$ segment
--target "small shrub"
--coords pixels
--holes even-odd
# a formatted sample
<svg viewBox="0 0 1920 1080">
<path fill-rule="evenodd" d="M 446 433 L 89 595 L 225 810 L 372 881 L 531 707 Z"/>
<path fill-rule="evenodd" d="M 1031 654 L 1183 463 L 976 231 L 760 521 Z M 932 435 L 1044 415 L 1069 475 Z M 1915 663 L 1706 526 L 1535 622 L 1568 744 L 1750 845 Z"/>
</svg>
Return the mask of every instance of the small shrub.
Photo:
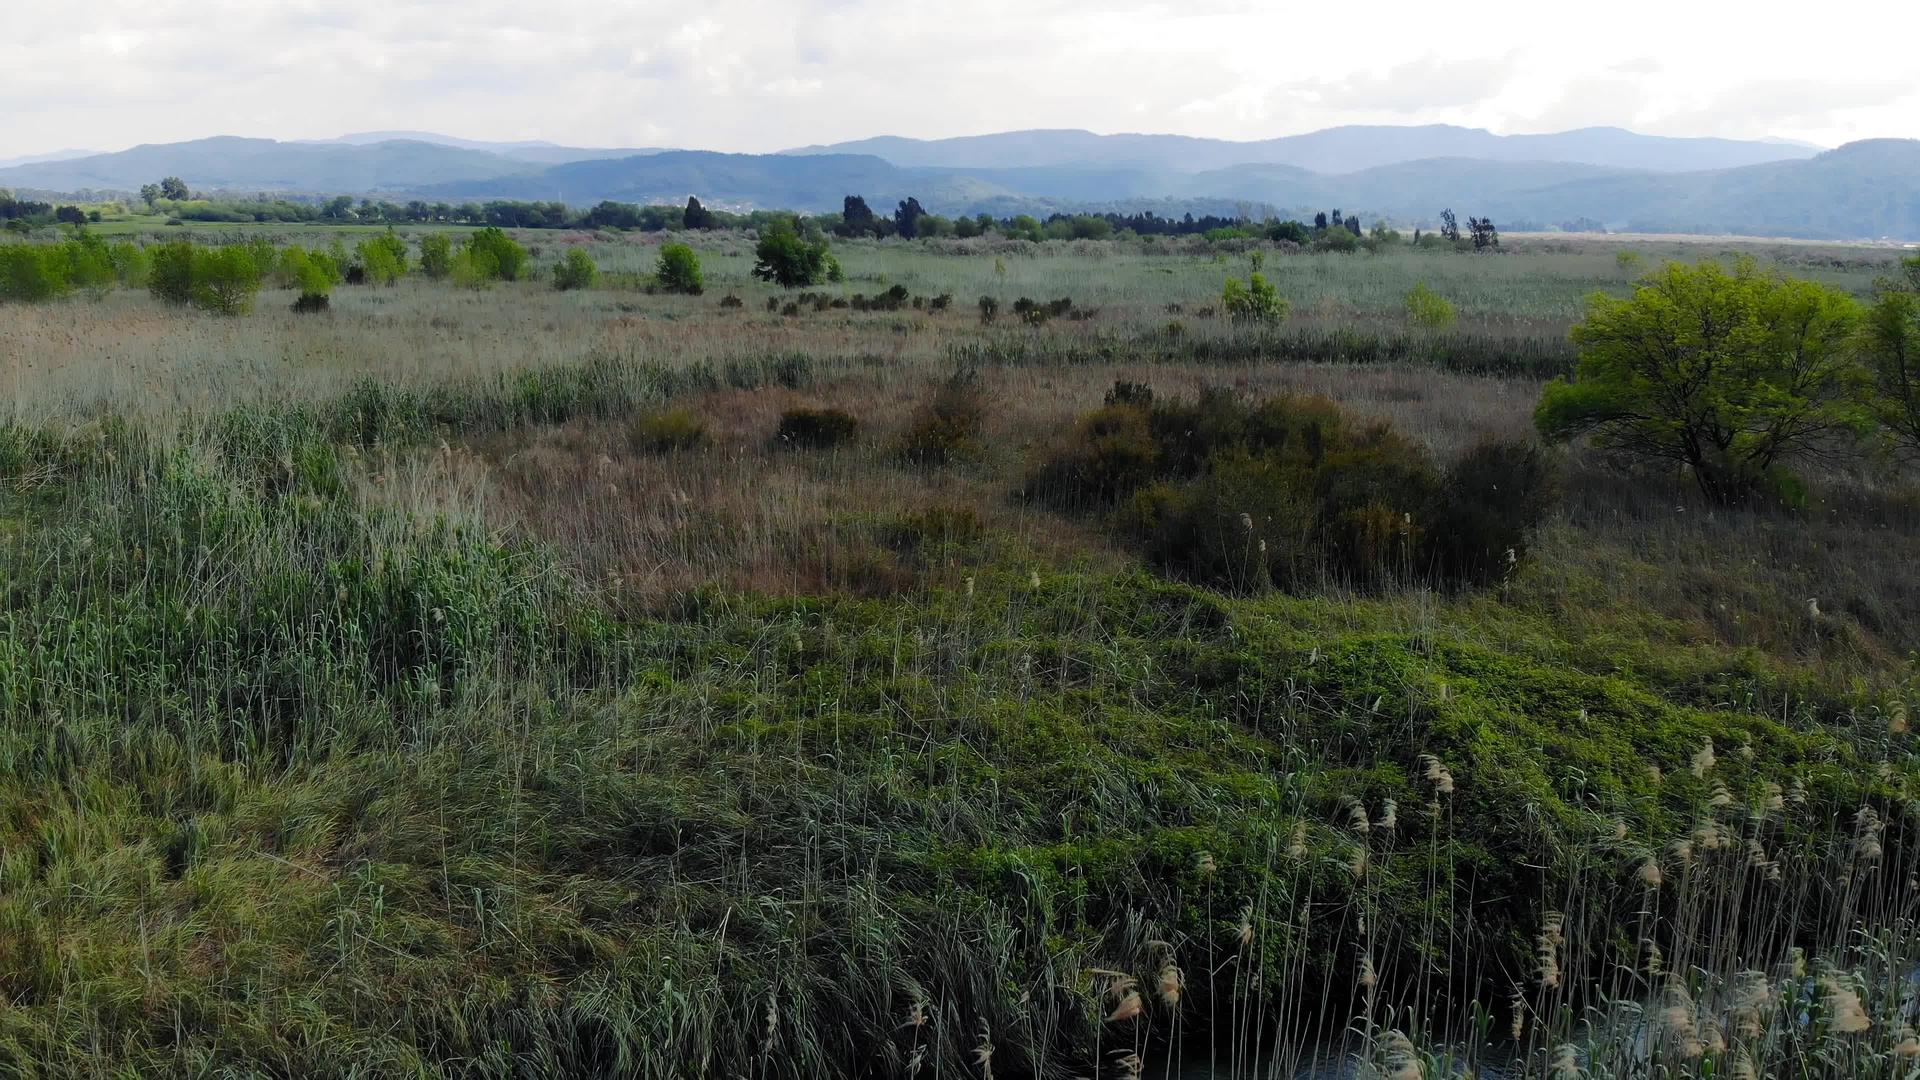
<svg viewBox="0 0 1920 1080">
<path fill-rule="evenodd" d="M 995 297 L 984 295 L 977 300 L 980 319 L 983 324 L 990 324 L 995 321 L 999 308 L 999 302 Z"/>
<path fill-rule="evenodd" d="M 326 312 L 330 309 L 330 298 L 328 294 L 303 292 L 297 297 L 292 306 L 291 310 L 298 314 L 310 314 Z"/>
<path fill-rule="evenodd" d="M 688 295 L 700 295 L 704 290 L 703 276 L 698 258 L 691 246 L 683 243 L 668 243 L 662 247 L 656 263 L 655 276 L 660 287 L 670 292 Z"/>
<path fill-rule="evenodd" d="M 584 249 L 576 247 L 568 250 L 563 258 L 555 265 L 552 275 L 552 285 L 556 290 L 567 291 L 591 288 L 598 278 L 598 269 L 591 257 Z"/>
<path fill-rule="evenodd" d="M 421 272 L 431 279 L 440 280 L 448 277 L 452 270 L 452 240 L 445 233 L 428 233 L 421 239 L 419 262 Z"/>
<path fill-rule="evenodd" d="M 1454 306 L 1424 283 L 1419 281 L 1408 293 L 1405 299 L 1405 307 L 1409 320 L 1416 325 L 1431 329 L 1447 329 L 1456 323 L 1456 312 Z"/>
<path fill-rule="evenodd" d="M 202 309 L 223 315 L 236 316 L 248 312 L 261 284 L 262 273 L 252 254 L 238 245 L 194 251 L 192 261 L 192 303 Z"/>
<path fill-rule="evenodd" d="M 744 307 L 744 301 L 738 296 L 732 293 L 729 293 L 721 298 L 719 306 L 724 309 L 738 309 Z"/>
<path fill-rule="evenodd" d="M 1285 320 L 1290 313 L 1290 304 L 1278 296 L 1277 289 L 1258 271 L 1250 274 L 1249 279 L 1244 283 L 1232 278 L 1225 280 L 1220 304 L 1235 322 L 1266 324 L 1276 324 Z"/>
<path fill-rule="evenodd" d="M 1121 405 L 1134 406 L 1144 409 L 1153 405 L 1154 395 L 1151 385 L 1118 379 L 1103 397 L 1103 403 L 1108 406 Z"/>
<path fill-rule="evenodd" d="M 976 373 L 969 369 L 955 372 L 915 414 L 902 440 L 901 456 L 912 463 L 933 466 L 944 465 L 972 455 L 979 450 L 978 434 L 985 418 L 985 399 Z"/>
<path fill-rule="evenodd" d="M 944 293 L 930 299 L 928 306 L 929 310 L 937 312 L 948 310 L 951 306 L 954 296 L 950 293 Z"/>
<path fill-rule="evenodd" d="M 374 284 L 393 285 L 406 272 L 408 250 L 404 241 L 390 227 L 387 233 L 367 239 L 357 246 L 358 267 L 362 272 L 364 280 Z"/>
<path fill-rule="evenodd" d="M 465 249 L 471 261 L 471 272 L 489 280 L 517 281 L 525 277 L 529 252 L 497 227 L 487 227 L 473 233 L 466 242 Z"/>
<path fill-rule="evenodd" d="M 836 447 L 852 440 L 859 426 L 856 418 L 843 410 L 835 408 L 797 408 L 783 412 L 775 439 L 781 444 L 797 448 L 820 449 Z"/>
<path fill-rule="evenodd" d="M 636 452 L 653 453 L 665 453 L 695 449 L 703 445 L 706 440 L 705 424 L 689 410 L 678 408 L 651 413 L 636 420 L 629 431 L 629 444 Z"/>
</svg>

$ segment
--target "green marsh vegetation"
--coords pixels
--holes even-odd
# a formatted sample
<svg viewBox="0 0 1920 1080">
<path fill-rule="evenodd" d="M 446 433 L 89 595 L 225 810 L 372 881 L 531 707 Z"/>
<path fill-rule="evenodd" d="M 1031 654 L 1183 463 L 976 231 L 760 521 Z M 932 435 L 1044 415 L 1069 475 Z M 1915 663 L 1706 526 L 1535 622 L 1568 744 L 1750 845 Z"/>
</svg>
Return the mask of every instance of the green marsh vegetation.
<svg viewBox="0 0 1920 1080">
<path fill-rule="evenodd" d="M 1888 422 L 1849 426 L 1849 450 L 1793 458 L 1798 485 L 1730 501 L 1675 468 L 1615 462 L 1618 447 L 1537 445 L 1534 411 L 1550 376 L 1599 379 L 1566 336 L 1594 289 L 1630 296 L 1612 249 L 1268 254 L 1258 272 L 1292 308 L 1279 326 L 1204 313 L 1245 260 L 1202 243 L 833 240 L 845 278 L 821 305 L 754 278 L 755 240 L 729 232 L 696 240 L 704 296 L 649 289 L 662 249 L 637 237 L 504 235 L 525 257 L 482 292 L 457 286 L 492 239 L 429 251 L 411 244 L 392 288 L 313 275 L 326 237 L 282 235 L 250 309 L 222 317 L 121 283 L 2 309 L 11 414 L 0 443 L 0 1061 L 12 1074 L 302 1076 L 1284 1076 L 1316 1063 L 1398 1078 L 1495 1071 L 1546 1076 L 1907 1076 L 1920 1049 L 1911 1010 L 1920 792 L 1910 746 L 1920 632 L 1920 510 Z M 1781 249 L 1759 257 L 1875 305 L 1859 340 L 1860 386 L 1896 386 L 1900 267 L 1869 251 Z M 939 296 L 1070 299 L 1089 319 L 983 320 Z M 1451 328 L 1420 326 L 1406 299 L 1420 282 L 1458 312 Z M 558 290 L 551 275 L 573 249 L 589 252 L 598 280 Z M 325 277 L 330 310 L 296 317 L 289 305 Z"/>
</svg>

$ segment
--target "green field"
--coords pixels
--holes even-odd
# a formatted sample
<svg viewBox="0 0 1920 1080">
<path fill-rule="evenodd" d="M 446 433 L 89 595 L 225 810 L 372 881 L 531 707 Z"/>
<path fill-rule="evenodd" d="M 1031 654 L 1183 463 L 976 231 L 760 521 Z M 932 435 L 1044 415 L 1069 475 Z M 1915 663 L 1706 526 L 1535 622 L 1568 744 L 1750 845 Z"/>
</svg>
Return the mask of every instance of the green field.
<svg viewBox="0 0 1920 1080">
<path fill-rule="evenodd" d="M 245 314 L 221 318 L 120 285 L 0 309 L 0 586 L 0 1076 L 654 1077 L 1381 1076 L 1911 1076 L 1920 791 L 1908 718 L 1920 699 L 1920 500 L 1911 468 L 1868 456 L 1808 465 L 1805 500 L 1719 506 L 1673 470 L 1631 469 L 1588 446 L 1550 447 L 1554 499 L 1502 570 L 1471 583 L 1400 569 L 1364 578 L 1326 560 L 1275 587 L 1226 587 L 1156 555 L 1123 525 L 1138 508 L 1050 500 L 1036 478 L 1096 431 L 1082 417 L 1146 385 L 1157 402 L 1334 402 L 1351 431 L 1389 423 L 1397 452 L 1445 472 L 1489 439 L 1531 444 L 1541 387 L 1576 362 L 1568 332 L 1595 291 L 1622 297 L 1663 261 L 1742 255 L 1866 299 L 1897 262 L 1884 249 L 1763 245 L 1511 240 L 1501 255 L 1407 250 L 1339 255 L 1203 240 L 836 242 L 845 281 L 795 294 L 754 279 L 751 235 L 699 237 L 703 295 L 649 290 L 662 236 L 523 232 L 535 277 L 469 289 L 410 273 L 391 286 L 336 285 L 324 314 L 294 314 L 295 290 L 267 286 Z M 1249 275 L 1255 256 L 1292 311 L 1278 326 L 1236 324 L 1219 310 L 1224 279 Z M 808 446 L 781 425 L 798 408 L 843 409 L 854 429 L 834 446 Z M 257 233 L 319 249 L 342 229 L 191 228 L 202 244 Z M 550 268 L 577 247 L 598 264 L 595 288 L 557 291 Z M 1415 325 L 1406 297 L 1421 282 L 1453 305 L 1453 325 Z M 157 242 L 183 230 L 136 219 L 98 231 Z M 1072 303 L 1032 326 L 1010 314 L 1019 297 Z M 911 297 L 894 310 L 860 310 L 894 285 Z"/>
</svg>

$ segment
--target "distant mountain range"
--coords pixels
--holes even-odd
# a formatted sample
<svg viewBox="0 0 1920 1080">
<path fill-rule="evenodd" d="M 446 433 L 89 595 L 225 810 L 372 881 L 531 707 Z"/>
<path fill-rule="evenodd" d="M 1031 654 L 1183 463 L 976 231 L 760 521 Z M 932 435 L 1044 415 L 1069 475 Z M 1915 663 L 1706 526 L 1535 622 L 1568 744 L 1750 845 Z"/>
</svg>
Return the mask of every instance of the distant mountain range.
<svg viewBox="0 0 1920 1080">
<path fill-rule="evenodd" d="M 1333 208 L 1404 222 L 1430 222 L 1444 206 L 1504 222 L 1548 226 L 1581 220 L 1632 231 L 1738 232 L 1816 238 L 1920 238 L 1920 140 L 1869 140 L 1828 151 L 1789 142 L 1666 138 L 1601 127 L 1546 135 L 1499 136 L 1482 130 L 1437 125 L 1417 127 L 1349 127 L 1255 142 L 1063 131 L 1029 131 L 928 141 L 888 137 L 759 155 L 680 150 L 573 148 L 541 142 L 490 143 L 419 132 L 367 132 L 311 143 L 223 137 L 0 167 L 0 186 L 41 191 L 132 190 L 173 174 L 200 190 L 371 195 L 451 201 L 503 198 L 593 202 L 680 202 L 692 194 L 717 207 L 837 210 L 844 194 L 863 194 L 877 209 L 910 195 L 941 213 L 1133 210 L 1302 214 Z"/>
<path fill-rule="evenodd" d="M 1281 164 L 1323 173 L 1341 174 L 1415 160 L 1453 158 L 1521 162 L 1557 162 L 1661 171 L 1695 171 L 1811 157 L 1821 148 L 1783 142 L 1647 136 L 1617 128 L 1597 127 L 1550 134 L 1500 136 L 1487 131 L 1448 125 L 1415 126 L 1343 126 L 1300 135 L 1246 142 L 1167 135 L 1124 134 L 1102 135 L 1082 130 L 1033 130 L 935 140 L 920 140 L 888 136 L 791 150 L 786 154 L 870 154 L 901 166 L 951 168 L 1017 168 L 1106 165 L 1198 173 L 1243 164 Z"/>
</svg>

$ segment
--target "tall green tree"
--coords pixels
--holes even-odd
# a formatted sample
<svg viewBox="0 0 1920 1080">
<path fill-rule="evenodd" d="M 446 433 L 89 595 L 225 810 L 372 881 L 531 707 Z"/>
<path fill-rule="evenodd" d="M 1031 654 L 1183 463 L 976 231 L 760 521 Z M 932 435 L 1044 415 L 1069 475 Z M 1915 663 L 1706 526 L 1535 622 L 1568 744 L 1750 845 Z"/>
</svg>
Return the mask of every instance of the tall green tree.
<svg viewBox="0 0 1920 1080">
<path fill-rule="evenodd" d="M 188 199 L 192 196 L 185 182 L 178 177 L 169 176 L 163 179 L 159 185 L 160 196 L 167 199 L 179 201 Z"/>
<path fill-rule="evenodd" d="M 752 275 L 789 289 L 814 285 L 839 278 L 839 268 L 829 251 L 825 237 L 808 238 L 802 235 L 797 219 L 777 218 L 762 229 L 756 247 L 756 262 Z"/>
<path fill-rule="evenodd" d="M 1901 277 L 1885 283 L 1863 322 L 1863 346 L 1875 385 L 1868 404 L 1898 453 L 1920 462 L 1920 255 L 1903 260 Z"/>
<path fill-rule="evenodd" d="M 1572 329 L 1579 351 L 1576 378 L 1549 383 L 1534 415 L 1542 436 L 1559 441 L 1589 434 L 1597 446 L 1643 461 L 1676 463 L 1689 470 L 1703 493 L 1718 501 L 1737 502 L 1790 478 L 1784 469 L 1797 460 L 1828 454 L 1870 425 L 1858 394 L 1865 377 L 1853 344 L 1860 306 L 1848 295 L 1813 282 L 1783 278 L 1742 259 L 1730 271 L 1711 261 L 1692 266 L 1674 263 L 1645 279 L 1629 299 L 1593 295 L 1585 319 Z"/>
</svg>

